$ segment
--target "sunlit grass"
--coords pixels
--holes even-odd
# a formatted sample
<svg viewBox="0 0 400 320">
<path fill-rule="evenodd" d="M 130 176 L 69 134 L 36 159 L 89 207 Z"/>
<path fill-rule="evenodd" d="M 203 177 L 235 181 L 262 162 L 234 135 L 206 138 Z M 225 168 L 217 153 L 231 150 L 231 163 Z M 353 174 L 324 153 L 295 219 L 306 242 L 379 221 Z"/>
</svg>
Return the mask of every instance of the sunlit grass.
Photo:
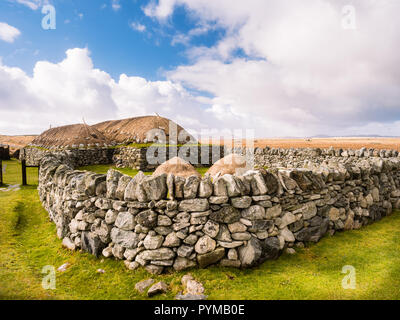
<svg viewBox="0 0 400 320">
<path fill-rule="evenodd" d="M 294 255 L 284 255 L 276 261 L 268 261 L 254 269 L 240 270 L 215 266 L 207 269 L 191 269 L 191 273 L 204 284 L 209 299 L 400 299 L 400 213 L 397 213 L 363 229 L 339 233 L 332 237 L 326 237 L 317 244 L 300 250 Z M 180 281 L 185 272 L 155 276 L 151 276 L 141 269 L 134 271 L 127 270 L 122 262 L 109 259 L 98 259 L 86 253 L 69 251 L 61 247 L 61 240 L 56 237 L 56 229 L 53 223 L 49 221 L 47 212 L 42 208 L 36 191 L 37 175 L 36 169 L 28 169 L 28 182 L 33 185 L 22 187 L 20 191 L 0 192 L 0 299 L 148 299 L 134 290 L 134 285 L 140 280 L 151 277 L 167 282 L 171 289 L 167 294 L 154 297 L 154 299 L 172 299 L 182 289 Z M 44 290 L 41 285 L 43 276 L 41 272 L 44 266 L 51 265 L 56 268 L 67 262 L 71 264 L 65 273 L 56 272 L 56 290 Z M 341 284 L 344 276 L 341 272 L 344 265 L 355 266 L 357 286 L 355 290 L 344 290 Z M 20 165 L 15 161 L 6 161 L 5 183 L 12 184 L 20 183 L 21 179 Z M 104 274 L 95 273 L 98 268 L 106 270 Z"/>
<path fill-rule="evenodd" d="M 84 166 L 79 168 L 79 170 L 85 170 L 95 172 L 95 173 L 106 174 L 109 169 L 114 169 L 119 171 L 124 174 L 131 176 L 135 176 L 138 172 L 138 170 L 130 168 L 118 168 L 113 165 L 91 165 L 89 166 Z M 205 167 L 200 167 L 202 168 L 195 168 L 201 175 L 205 174 L 209 168 Z M 154 172 L 144 172 L 145 175 L 150 175 Z"/>
</svg>

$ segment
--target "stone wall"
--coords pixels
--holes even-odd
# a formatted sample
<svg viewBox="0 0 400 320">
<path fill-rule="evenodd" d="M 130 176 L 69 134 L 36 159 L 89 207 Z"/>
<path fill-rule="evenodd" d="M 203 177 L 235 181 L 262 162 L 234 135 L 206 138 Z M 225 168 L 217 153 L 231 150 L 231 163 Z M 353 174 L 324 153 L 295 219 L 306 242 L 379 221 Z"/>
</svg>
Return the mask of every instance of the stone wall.
<svg viewBox="0 0 400 320">
<path fill-rule="evenodd" d="M 186 179 L 170 175 L 144 176 L 141 172 L 133 178 L 111 169 L 106 175 L 74 170 L 74 161 L 67 152 L 55 154 L 48 154 L 41 160 L 38 190 L 42 203 L 57 227 L 57 235 L 63 239 L 63 245 L 72 250 L 81 249 L 98 256 L 113 257 L 124 260 L 128 268 L 133 269 L 143 266 L 151 273 L 160 273 L 168 269 L 179 271 L 193 266 L 206 267 L 213 264 L 224 266 L 248 268 L 259 264 L 268 259 L 277 259 L 283 250 L 318 241 L 326 234 L 332 235 L 337 231 L 357 229 L 392 213 L 393 208 L 400 208 L 400 158 L 357 157 L 348 158 L 346 163 L 340 162 L 330 166 L 316 166 L 314 170 L 278 168 L 248 172 L 242 176 L 226 175 L 217 179 L 190 177 Z"/>
<path fill-rule="evenodd" d="M 113 162 L 118 167 L 128 167 L 143 171 L 152 171 L 164 162 L 174 157 L 178 156 L 196 167 L 209 167 L 221 158 L 224 157 L 224 148 L 220 146 L 170 146 L 166 147 L 160 146 L 153 146 L 149 147 L 138 148 L 134 147 L 122 147 L 115 150 Z"/>
<path fill-rule="evenodd" d="M 112 158 L 114 153 L 114 149 L 110 148 L 83 148 L 81 149 L 71 149 L 63 151 L 63 152 L 68 160 L 69 164 L 75 168 L 76 167 L 101 164 L 112 164 Z M 50 150 L 33 147 L 26 147 L 22 149 L 21 148 L 19 156 L 20 160 L 26 160 L 26 164 L 30 166 L 38 166 L 43 157 L 49 154 L 55 153 L 61 154 L 59 150 Z"/>
<path fill-rule="evenodd" d="M 368 158 L 381 158 L 383 159 L 400 157 L 398 150 L 388 150 L 368 149 L 364 148 L 356 150 L 352 149 L 337 149 L 331 148 L 327 149 L 313 148 L 286 149 L 280 148 L 272 148 L 268 147 L 264 148 L 256 148 L 249 150 L 240 147 L 238 148 L 226 148 L 225 154 L 235 153 L 244 155 L 249 154 L 254 155 L 254 166 L 262 168 L 280 167 L 291 168 L 308 168 L 313 169 L 323 165 L 330 165 L 332 162 L 334 167 L 338 163 L 352 162 L 356 160 Z"/>
</svg>

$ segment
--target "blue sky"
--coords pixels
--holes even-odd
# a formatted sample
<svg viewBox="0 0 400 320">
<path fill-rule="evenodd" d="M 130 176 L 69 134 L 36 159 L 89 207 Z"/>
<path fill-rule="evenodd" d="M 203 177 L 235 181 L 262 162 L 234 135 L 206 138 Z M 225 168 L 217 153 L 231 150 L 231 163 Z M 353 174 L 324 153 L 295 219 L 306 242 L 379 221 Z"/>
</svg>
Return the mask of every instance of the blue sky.
<svg viewBox="0 0 400 320">
<path fill-rule="evenodd" d="M 143 14 L 143 7 L 149 2 L 138 0 L 123 0 L 119 2 L 121 8 L 113 9 L 111 0 L 55 0 L 50 2 L 56 8 L 56 30 L 42 30 L 41 23 L 44 16 L 40 9 L 34 10 L 18 2 L 5 0 L 0 2 L 0 21 L 4 21 L 23 31 L 20 37 L 11 45 L 0 41 L 0 51 L 4 63 L 10 66 L 18 66 L 31 75 L 35 63 L 39 60 L 44 60 L 55 62 L 62 60 L 67 49 L 78 47 L 87 47 L 90 51 L 95 67 L 102 69 L 117 78 L 120 74 L 137 75 L 152 80 L 163 78 L 163 72 L 179 65 L 188 63 L 188 58 L 184 53 L 187 46 L 181 43 L 172 44 L 173 37 L 178 34 L 185 34 L 190 30 L 196 27 L 196 23 L 182 8 L 178 10 L 166 21 L 160 22 Z M 213 30 L 204 35 L 193 38 L 190 44 L 198 46 L 202 45 L 211 46 L 222 37 L 223 30 Z M 139 31 L 132 28 L 132 24 L 145 26 L 146 30 Z"/>
<path fill-rule="evenodd" d="M 222 0 L 215 1 L 191 0 L 1 0 L 0 5 L 0 133 L 12 134 L 39 133 L 51 126 L 82 122 L 83 117 L 88 123 L 157 113 L 176 121 L 192 132 L 204 130 L 253 130 L 256 137 L 270 137 L 328 135 L 400 135 L 400 42 L 400 0 L 353 0 L 349 6 L 348 0 L 310 0 L 303 2 L 288 0 L 248 0 L 244 1 Z M 42 6 L 52 4 L 56 11 L 56 30 L 42 29 Z"/>
</svg>

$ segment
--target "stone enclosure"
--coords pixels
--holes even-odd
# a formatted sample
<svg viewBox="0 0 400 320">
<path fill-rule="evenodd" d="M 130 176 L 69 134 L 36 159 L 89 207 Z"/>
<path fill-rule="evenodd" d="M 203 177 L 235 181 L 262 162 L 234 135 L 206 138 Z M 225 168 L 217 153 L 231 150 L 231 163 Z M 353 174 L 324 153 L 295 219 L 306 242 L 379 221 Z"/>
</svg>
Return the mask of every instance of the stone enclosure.
<svg viewBox="0 0 400 320">
<path fill-rule="evenodd" d="M 87 153 L 81 157 L 70 151 L 47 152 L 40 157 L 39 188 L 40 199 L 57 229 L 57 235 L 61 238 L 64 246 L 72 250 L 82 249 L 97 256 L 113 257 L 123 260 L 128 268 L 133 269 L 143 266 L 150 272 L 156 274 L 170 270 L 178 271 L 197 266 L 202 268 L 215 264 L 227 267 L 252 267 L 268 259 L 276 259 L 286 248 L 301 247 L 310 242 L 317 242 L 326 234 L 332 235 L 338 231 L 356 229 L 378 220 L 400 207 L 400 157 L 396 151 L 312 149 L 308 150 L 254 149 L 254 161 L 261 169 L 249 171 L 241 176 L 227 175 L 213 179 L 193 177 L 183 178 L 165 174 L 158 176 L 146 176 L 141 172 L 132 178 L 112 169 L 106 175 L 74 170 L 94 156 Z M 97 162 L 108 161 L 116 155 L 104 150 L 100 153 L 105 157 L 95 158 Z M 246 151 L 237 149 L 224 151 L 242 153 Z"/>
</svg>

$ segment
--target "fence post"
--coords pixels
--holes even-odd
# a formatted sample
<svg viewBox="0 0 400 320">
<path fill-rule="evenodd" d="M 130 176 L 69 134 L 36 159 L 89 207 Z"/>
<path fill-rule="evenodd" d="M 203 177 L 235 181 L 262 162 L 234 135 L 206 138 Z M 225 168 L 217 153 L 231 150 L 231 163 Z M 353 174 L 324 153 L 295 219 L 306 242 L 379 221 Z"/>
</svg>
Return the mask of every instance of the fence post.
<svg viewBox="0 0 400 320">
<path fill-rule="evenodd" d="M 3 184 L 3 174 L 2 163 L 2 159 L 0 159 L 0 186 L 4 185 Z"/>
<path fill-rule="evenodd" d="M 22 166 L 22 185 L 27 185 L 27 181 L 26 168 L 26 160 L 22 160 L 21 162 Z"/>
</svg>

